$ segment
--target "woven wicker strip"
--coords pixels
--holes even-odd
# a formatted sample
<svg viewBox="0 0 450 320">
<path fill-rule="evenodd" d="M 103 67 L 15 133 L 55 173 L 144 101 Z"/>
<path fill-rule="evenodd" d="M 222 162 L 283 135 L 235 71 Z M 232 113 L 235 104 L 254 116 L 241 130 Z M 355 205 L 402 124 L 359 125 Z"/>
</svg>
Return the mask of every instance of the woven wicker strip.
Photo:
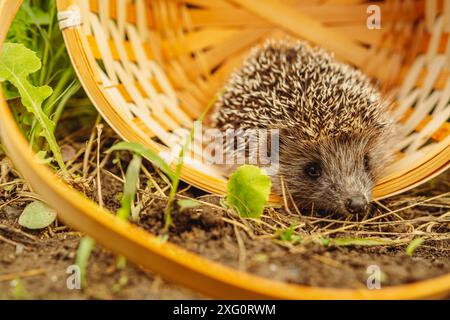
<svg viewBox="0 0 450 320">
<path fill-rule="evenodd" d="M 287 33 L 296 33 L 296 24 L 315 23 L 320 33 L 296 34 L 323 45 L 334 39 L 341 39 L 352 26 L 364 20 L 368 2 L 353 0 L 314 1 L 284 0 L 279 2 L 263 0 L 253 1 L 211 1 L 207 0 L 173 1 L 116 0 L 86 1 L 59 0 L 61 23 L 74 65 L 90 97 L 109 124 L 125 139 L 140 142 L 168 157 L 170 151 L 177 143 L 178 132 L 189 129 L 196 118 L 251 46 L 267 37 L 280 37 Z M 447 48 L 450 10 L 448 5 L 438 1 L 386 1 L 379 4 L 386 17 L 387 28 L 370 32 L 361 28 L 345 40 L 351 48 L 357 48 L 366 61 L 338 44 L 330 44 L 342 59 L 360 66 L 375 78 L 380 79 L 386 90 L 393 90 L 398 98 L 395 110 L 408 130 L 399 149 L 401 158 L 389 170 L 376 189 L 380 197 L 410 188 L 436 175 L 449 166 L 449 108 L 450 82 L 448 78 L 449 54 Z M 170 279 L 212 296 L 227 298 L 368 299 L 440 297 L 450 291 L 450 275 L 406 285 L 375 290 L 358 289 L 354 290 L 320 288 L 291 285 L 260 278 L 213 263 L 170 244 L 160 242 L 152 235 L 110 214 L 57 179 L 49 169 L 38 163 L 20 132 L 0 91 L 0 135 L 9 155 L 22 174 L 50 205 L 59 209 L 60 216 L 66 223 L 96 238 L 101 244 Z M 222 193 L 227 181 L 212 168 L 206 168 L 194 160 L 187 162 L 183 176 L 185 180 L 211 192 Z M 18 0 L 0 0 L 0 20 L 5 25 L 0 30 L 0 47 L 3 42 L 9 26 L 20 4 Z M 275 14 L 266 20 L 266 13 L 276 9 L 290 17 L 282 20 Z M 377 69 L 374 61 L 385 67 Z M 341 34 L 338 38 L 331 37 L 336 33 Z M 161 143 L 154 142 L 156 136 Z"/>
</svg>

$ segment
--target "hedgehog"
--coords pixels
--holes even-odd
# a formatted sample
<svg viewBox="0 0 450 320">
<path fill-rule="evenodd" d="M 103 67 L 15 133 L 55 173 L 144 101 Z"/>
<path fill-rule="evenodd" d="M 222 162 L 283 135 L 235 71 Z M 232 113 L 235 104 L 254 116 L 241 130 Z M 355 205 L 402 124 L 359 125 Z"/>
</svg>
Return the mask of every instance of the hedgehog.
<svg viewBox="0 0 450 320">
<path fill-rule="evenodd" d="M 360 71 L 335 59 L 334 55 L 300 40 L 269 40 L 253 49 L 240 68 L 234 71 L 215 104 L 211 119 L 212 126 L 221 130 L 238 129 L 243 130 L 258 128 L 279 130 L 279 169 L 271 175 L 273 191 L 277 194 L 286 196 L 286 189 L 298 208 L 325 213 L 335 213 L 360 215 L 367 212 L 371 201 L 373 188 L 388 164 L 392 161 L 394 152 L 395 121 L 389 111 L 391 104 L 387 98 L 383 98 L 378 88 Z"/>
</svg>

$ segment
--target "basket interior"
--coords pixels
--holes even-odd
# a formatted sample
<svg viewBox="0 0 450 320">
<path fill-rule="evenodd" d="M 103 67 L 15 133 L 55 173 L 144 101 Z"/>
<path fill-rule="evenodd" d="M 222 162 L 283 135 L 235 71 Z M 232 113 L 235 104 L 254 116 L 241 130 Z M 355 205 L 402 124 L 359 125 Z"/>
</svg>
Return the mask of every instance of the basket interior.
<svg viewBox="0 0 450 320">
<path fill-rule="evenodd" d="M 446 1 L 405 1 L 284 0 L 280 1 L 268 0 L 59 0 L 59 9 L 66 42 L 77 72 L 87 92 L 104 118 L 124 139 L 139 142 L 158 152 L 170 163 L 175 160 L 173 155 L 199 115 L 209 105 L 234 69 L 238 67 L 252 47 L 268 38 L 294 37 L 303 39 L 334 52 L 338 59 L 360 68 L 381 86 L 383 93 L 394 97 L 393 114 L 401 123 L 403 135 L 398 146 L 398 160 L 386 170 L 385 178 L 380 181 L 374 191 L 374 196 L 378 198 L 398 193 L 424 182 L 448 168 L 450 156 L 450 104 L 450 81 L 448 75 L 450 64 L 450 3 Z M 185 181 L 209 192 L 223 194 L 226 189 L 226 179 L 220 171 L 202 161 L 202 146 L 195 142 L 191 149 L 191 157 L 186 160 L 182 175 Z M 382 28 L 369 29 L 368 19 L 375 19 L 379 9 Z M 81 17 L 81 26 L 74 17 Z"/>
<path fill-rule="evenodd" d="M 449 275 L 429 280 L 378 290 L 354 290 L 308 287 L 283 283 L 261 278 L 213 263 L 168 243 L 161 243 L 160 239 L 104 210 L 64 183 L 42 164 L 38 163 L 16 124 L 8 106 L 0 91 L 0 135 L 10 157 L 25 178 L 42 196 L 46 202 L 57 208 L 61 216 L 68 224 L 94 237 L 104 246 L 115 250 L 137 264 L 150 269 L 170 280 L 184 284 L 214 297 L 234 299 L 272 299 L 277 298 L 328 299 L 383 299 L 394 298 L 398 299 L 436 297 L 448 293 Z M 69 28 L 64 31 L 70 53 L 84 86 L 99 110 L 122 136 L 147 143 L 149 147 L 164 151 L 168 147 L 156 143 L 146 135 L 150 132 L 157 136 L 133 111 L 138 104 L 136 92 L 132 93 L 134 87 L 145 101 L 149 98 L 145 94 L 145 82 L 134 81 L 132 86 L 124 79 L 137 80 L 129 74 L 130 79 L 117 72 L 117 84 L 109 76 L 98 46 L 105 42 L 88 30 L 85 34 L 83 29 Z M 178 103 L 173 111 L 184 110 L 188 119 L 195 119 L 194 109 L 182 102 L 183 90 L 190 91 L 174 85 L 166 68 L 170 68 L 168 64 L 161 64 L 148 81 L 160 96 L 175 94 Z M 145 67 L 156 60 L 142 56 L 124 61 L 117 59 L 118 51 L 114 51 L 115 45 L 110 39 L 107 44 L 116 56 L 115 68 L 143 72 L 139 64 L 143 62 Z M 7 28 L 0 29 L 0 46 L 17 9 L 20 5 L 19 1 L 0 1 L 0 19 Z M 137 13 L 135 5 L 147 5 L 143 0 L 134 2 L 122 0 L 121 8 L 127 8 L 126 20 L 131 20 L 130 31 L 137 28 Z M 440 98 L 447 92 L 447 71 L 443 70 L 431 84 L 430 94 L 437 92 Z M 418 68 L 416 77 L 411 76 L 410 90 L 406 94 L 415 89 L 422 91 L 426 84 L 427 68 Z M 433 132 L 430 146 L 442 145 L 446 142 L 448 123 L 440 122 L 439 129 Z M 99 16 L 97 5 L 119 5 L 120 0 L 91 1 L 90 17 Z M 194 166 L 188 164 L 186 179 L 201 179 Z M 106 19 L 107 25 L 120 24 L 117 19 L 117 7 L 111 7 L 111 18 Z M 61 12 L 67 11 L 74 1 L 58 0 Z M 144 47 L 147 41 L 127 44 L 127 54 L 133 55 L 132 46 L 141 43 Z M 77 20 L 65 21 L 62 14 L 61 26 L 75 25 Z M 433 160 L 440 157 L 448 163 L 448 153 L 440 152 Z M 160 70 L 167 75 L 168 83 L 162 78 L 155 79 Z M 410 114 L 415 114 L 418 104 L 408 105 Z M 432 110 L 421 121 L 429 116 L 429 121 L 436 121 Z M 190 120 L 178 127 L 187 129 L 192 124 Z M 181 6 L 187 10 L 191 8 L 180 2 L 170 2 Z M 161 122 L 150 115 L 151 120 L 162 126 Z M 440 47 L 438 56 L 443 56 L 444 50 Z M 166 134 L 173 134 L 170 130 L 163 127 Z M 130 42 L 127 34 L 122 43 Z M 215 183 L 212 177 L 204 183 Z M 130 123 L 134 123 L 141 131 L 136 130 Z M 422 129 L 414 129 L 414 133 L 421 133 Z M 225 80 L 228 72 L 223 71 Z M 149 10 L 145 16 L 151 17 Z M 184 74 L 184 69 L 180 69 L 180 74 Z M 427 121 L 422 127 L 429 126 Z M 122 109 L 125 105 L 129 111 Z M 448 150 L 446 146 L 441 150 Z"/>
</svg>

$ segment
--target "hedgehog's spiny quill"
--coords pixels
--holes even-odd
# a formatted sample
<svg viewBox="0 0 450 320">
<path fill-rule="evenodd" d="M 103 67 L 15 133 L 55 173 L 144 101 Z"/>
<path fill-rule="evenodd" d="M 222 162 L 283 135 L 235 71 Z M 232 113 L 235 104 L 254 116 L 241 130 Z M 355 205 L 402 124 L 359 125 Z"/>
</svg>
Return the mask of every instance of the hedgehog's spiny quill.
<svg viewBox="0 0 450 320">
<path fill-rule="evenodd" d="M 303 131 L 305 138 L 314 139 L 334 136 L 344 132 L 359 132 L 368 128 L 375 128 L 386 125 L 385 108 L 373 105 L 380 100 L 379 93 L 364 74 L 344 64 L 338 62 L 329 54 L 321 49 L 313 49 L 304 42 L 274 41 L 267 41 L 263 46 L 254 48 L 242 68 L 233 74 L 216 106 L 215 126 L 225 129 L 233 128 L 278 127 L 294 127 Z"/>
<path fill-rule="evenodd" d="M 392 157 L 394 123 L 388 111 L 388 105 L 365 75 L 349 66 L 338 62 L 324 50 L 312 48 L 304 42 L 268 41 L 262 46 L 254 49 L 241 68 L 235 71 L 227 84 L 212 116 L 213 125 L 223 130 L 231 129 L 280 128 L 279 170 L 271 176 L 275 193 L 281 194 L 284 182 L 298 205 L 302 207 L 354 213 L 363 210 L 371 199 L 373 186 Z"/>
</svg>

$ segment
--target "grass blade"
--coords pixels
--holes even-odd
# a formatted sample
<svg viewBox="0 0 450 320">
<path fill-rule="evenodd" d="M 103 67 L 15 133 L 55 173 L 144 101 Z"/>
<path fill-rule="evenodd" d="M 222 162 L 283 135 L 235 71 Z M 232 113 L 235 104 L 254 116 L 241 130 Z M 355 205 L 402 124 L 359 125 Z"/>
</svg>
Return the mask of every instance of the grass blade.
<svg viewBox="0 0 450 320">
<path fill-rule="evenodd" d="M 109 149 L 108 152 L 121 151 L 129 151 L 139 155 L 145 158 L 150 161 L 161 170 L 172 180 L 174 179 L 175 175 L 169 165 L 156 153 L 142 145 L 138 143 L 128 142 L 120 142 Z"/>
<path fill-rule="evenodd" d="M 406 254 L 410 256 L 412 256 L 414 252 L 425 240 L 424 238 L 416 238 L 412 240 L 406 249 Z"/>
<path fill-rule="evenodd" d="M 121 219 L 126 220 L 129 218 L 135 197 L 136 196 L 139 174 L 142 162 L 142 157 L 139 155 L 134 155 L 134 156 L 127 169 L 126 175 L 126 179 L 124 188 L 124 192 L 121 201 L 121 207 L 118 211 L 118 215 Z"/>
<path fill-rule="evenodd" d="M 82 287 L 85 288 L 87 285 L 87 269 L 88 261 L 92 251 L 93 251 L 95 244 L 95 240 L 90 237 L 86 236 L 80 240 L 79 246 L 77 252 L 76 261 L 76 265 L 79 267 L 80 271 L 80 277 Z"/>
</svg>

